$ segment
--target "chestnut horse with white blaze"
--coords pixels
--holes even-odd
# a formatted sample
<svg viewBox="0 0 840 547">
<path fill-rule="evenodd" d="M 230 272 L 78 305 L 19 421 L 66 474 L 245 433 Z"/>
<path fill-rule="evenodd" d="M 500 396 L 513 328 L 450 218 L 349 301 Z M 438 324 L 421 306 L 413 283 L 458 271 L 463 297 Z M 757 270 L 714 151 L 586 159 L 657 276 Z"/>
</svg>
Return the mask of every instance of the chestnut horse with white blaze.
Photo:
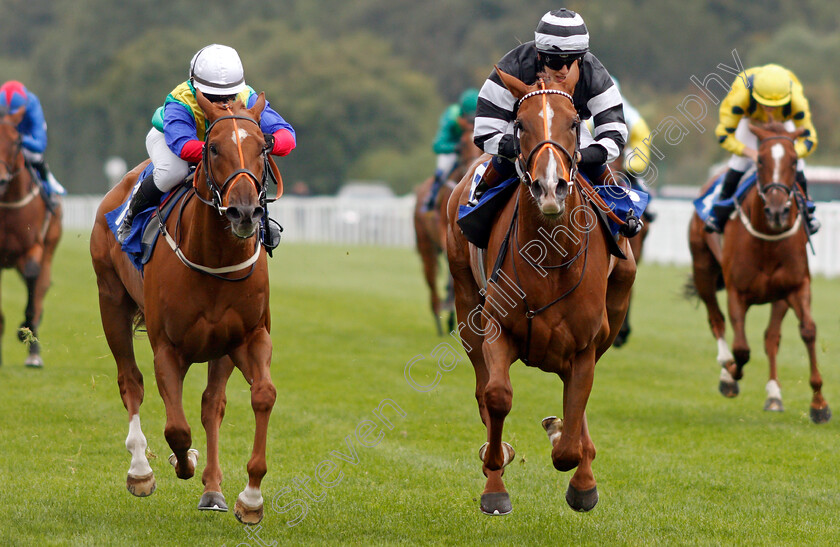
<svg viewBox="0 0 840 547">
<path fill-rule="evenodd" d="M 52 207 L 48 207 L 40 195 L 39 185 L 25 161 L 23 153 L 21 136 L 17 129 L 25 113 L 22 108 L 16 114 L 0 113 L 0 269 L 15 268 L 22 277 L 27 290 L 27 303 L 18 337 L 21 341 L 29 343 L 29 353 L 25 361 L 25 366 L 39 368 L 43 365 L 37 333 L 42 317 L 44 299 L 51 282 L 51 267 L 54 253 L 62 233 L 62 206 L 59 200 Z M 5 329 L 5 318 L 0 311 L 0 339 Z M 28 329 L 32 334 L 26 333 L 24 329 Z"/>
<path fill-rule="evenodd" d="M 480 508 L 486 514 L 506 514 L 513 509 L 502 479 L 505 466 L 514 458 L 513 448 L 502 440 L 504 421 L 512 407 L 512 388 L 508 369 L 517 360 L 558 375 L 563 380 L 562 418 L 549 417 L 542 421 L 552 446 L 552 464 L 561 472 L 577 468 L 569 483 L 565 499 L 574 510 L 589 511 L 598 501 L 596 482 L 591 468 L 596 451 L 589 433 L 585 410 L 593 383 L 595 363 L 611 345 L 624 318 L 635 273 L 635 264 L 627 239 L 621 236 L 617 243 L 627 260 L 619 260 L 610 254 L 606 233 L 598 225 L 590 201 L 594 193 L 578 173 L 575 159 L 580 121 L 572 97 L 579 75 L 575 67 L 563 84 L 526 84 L 496 68 L 503 82 L 518 101 L 520 183 L 493 223 L 485 261 L 473 260 L 478 254 L 457 225 L 458 207 L 467 203 L 474 169 L 456 186 L 448 205 L 447 251 L 455 286 L 455 299 L 462 342 L 473 365 L 476 377 L 476 398 L 488 440 L 479 452 L 486 481 Z M 537 265 L 523 249 L 530 241 L 543 240 L 546 232 L 565 253 L 550 253 Z M 485 288 L 479 279 L 490 279 Z"/>
<path fill-rule="evenodd" d="M 709 324 L 718 346 L 717 360 L 721 368 L 719 387 L 723 396 L 734 397 L 739 393 L 738 382 L 751 355 L 745 332 L 745 317 L 749 306 L 771 303 L 770 321 L 764 335 L 764 346 L 769 362 L 769 379 L 766 386 L 765 410 L 782 411 L 783 407 L 777 372 L 777 356 L 781 335 L 782 319 L 791 307 L 799 320 L 800 335 L 807 348 L 810 365 L 810 385 L 813 391 L 809 414 L 814 423 L 826 423 L 832 415 L 822 393 L 822 379 L 817 366 L 816 342 L 816 326 L 811 313 L 811 284 L 807 253 L 808 236 L 803 213 L 804 197 L 796 184 L 797 155 L 793 144 L 802 131 L 789 132 L 781 123 L 774 122 L 761 126 L 751 125 L 750 129 L 759 138 L 757 182 L 736 205 L 734 217 L 726 223 L 722 247 L 719 235 L 706 233 L 703 222 L 695 211 L 689 225 L 689 241 L 693 264 L 693 282 L 697 294 L 706 306 Z M 725 340 L 725 320 L 717 301 L 716 293 L 722 281 L 726 288 L 728 311 L 734 334 L 731 352 Z M 704 187 L 704 192 L 712 184 L 710 180 Z"/>
<path fill-rule="evenodd" d="M 125 201 L 146 162 L 133 170 L 105 197 L 98 210 L 91 238 L 91 253 L 97 278 L 102 324 L 118 369 L 118 386 L 130 420 L 126 446 L 132 456 L 126 484 L 130 493 L 145 497 L 155 490 L 154 474 L 145 455 L 146 441 L 140 427 L 139 408 L 144 397 L 143 377 L 134 359 L 133 326 L 136 318 L 144 319 L 154 355 L 155 378 L 166 409 L 165 437 L 174 453 L 170 458 L 178 478 L 189 479 L 194 473 L 199 453 L 191 448 L 191 433 L 182 406 L 183 380 L 191 363 L 208 362 L 207 385 L 202 398 L 201 420 L 207 434 L 207 464 L 202 475 L 204 489 L 199 509 L 228 510 L 221 489 L 222 476 L 218 450 L 219 429 L 226 407 L 225 386 L 235 366 L 249 383 L 256 426 L 252 453 L 247 465 L 248 483 L 237 499 L 234 510 L 237 519 L 247 524 L 257 524 L 264 516 L 260 484 L 266 472 L 266 440 L 269 418 L 277 395 L 269 372 L 272 350 L 270 335 L 269 284 L 266 254 L 259 242 L 259 228 L 266 206 L 266 144 L 258 122 L 266 101 L 262 92 L 251 110 L 239 103 L 217 106 L 197 92 L 197 100 L 209 120 L 202 159 L 184 203 L 165 221 L 167 245 L 159 241 L 142 275 L 131 263 L 106 223 L 105 215 Z"/>
</svg>

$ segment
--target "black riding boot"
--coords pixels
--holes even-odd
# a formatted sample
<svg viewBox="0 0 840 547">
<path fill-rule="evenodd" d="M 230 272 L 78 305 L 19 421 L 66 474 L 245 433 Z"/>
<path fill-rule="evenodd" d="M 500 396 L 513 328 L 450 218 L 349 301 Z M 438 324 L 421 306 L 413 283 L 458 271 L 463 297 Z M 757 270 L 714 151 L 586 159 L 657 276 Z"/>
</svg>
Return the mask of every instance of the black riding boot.
<svg viewBox="0 0 840 547">
<path fill-rule="evenodd" d="M 809 198 L 807 187 L 807 181 L 803 171 L 796 171 L 796 181 L 801 189 L 806 203 L 804 204 L 805 214 L 808 225 L 809 234 L 814 234 L 820 229 L 821 225 L 819 221 L 814 215 L 814 209 L 807 206 L 807 201 Z"/>
<path fill-rule="evenodd" d="M 441 172 L 437 172 L 423 207 L 424 212 L 432 211 L 435 207 L 436 199 L 442 185 L 443 187 L 445 175 Z"/>
<path fill-rule="evenodd" d="M 721 191 L 717 200 L 716 204 L 729 199 L 733 196 L 737 188 L 739 182 L 743 176 L 744 172 L 735 170 L 730 168 L 727 172 L 721 186 Z M 706 219 L 706 231 L 722 233 L 727 218 L 719 218 L 716 212 Z"/>
<path fill-rule="evenodd" d="M 150 174 L 142 180 L 137 190 L 132 197 L 128 205 L 126 214 L 117 232 L 117 240 L 122 244 L 131 232 L 133 220 L 136 214 L 152 206 L 158 205 L 164 193 L 155 186 L 153 176 L 154 175 Z"/>
<path fill-rule="evenodd" d="M 475 206 L 481 197 L 485 192 L 511 177 L 515 171 L 515 167 L 513 162 L 501 156 L 494 156 L 487 166 L 483 174 L 481 179 L 477 184 L 472 198 L 469 202 L 469 206 Z"/>
<path fill-rule="evenodd" d="M 261 240 L 269 256 L 273 256 L 272 252 L 279 244 L 281 240 L 281 234 L 283 230 L 282 226 L 274 220 L 269 218 L 267 209 L 262 221 L 261 234 Z"/>
</svg>

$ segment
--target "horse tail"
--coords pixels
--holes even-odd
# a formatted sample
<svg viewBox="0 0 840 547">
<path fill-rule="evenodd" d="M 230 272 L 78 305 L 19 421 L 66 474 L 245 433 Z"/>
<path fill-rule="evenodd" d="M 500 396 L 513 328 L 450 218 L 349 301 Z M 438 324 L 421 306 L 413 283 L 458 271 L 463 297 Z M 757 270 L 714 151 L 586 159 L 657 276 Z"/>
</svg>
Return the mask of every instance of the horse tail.
<svg viewBox="0 0 840 547">
<path fill-rule="evenodd" d="M 145 316 L 139 308 L 135 312 L 132 318 L 132 331 L 136 337 L 138 332 L 142 332 L 145 331 Z"/>
<path fill-rule="evenodd" d="M 688 300 L 692 300 L 699 297 L 699 296 L 694 280 L 694 274 L 689 274 L 685 283 L 683 286 L 682 295 L 684 299 Z"/>
<path fill-rule="evenodd" d="M 693 274 L 689 274 L 685 283 L 683 286 L 682 295 L 685 300 L 692 300 L 700 297 L 696 285 Z M 722 272 L 719 272 L 716 280 L 716 284 L 715 288 L 717 292 L 725 289 L 725 283 Z"/>
</svg>

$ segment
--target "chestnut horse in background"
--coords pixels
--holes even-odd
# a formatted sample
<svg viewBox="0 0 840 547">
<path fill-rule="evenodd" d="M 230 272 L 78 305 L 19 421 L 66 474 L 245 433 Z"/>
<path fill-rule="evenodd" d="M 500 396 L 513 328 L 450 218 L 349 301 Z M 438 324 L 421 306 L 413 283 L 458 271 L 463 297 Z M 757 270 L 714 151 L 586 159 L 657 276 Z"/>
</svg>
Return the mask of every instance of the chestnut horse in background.
<svg viewBox="0 0 840 547">
<path fill-rule="evenodd" d="M 256 426 L 252 453 L 247 466 L 248 482 L 233 508 L 237 519 L 250 525 L 263 519 L 263 501 L 259 486 L 266 471 L 266 442 L 268 422 L 277 395 L 269 372 L 272 350 L 270 335 L 269 284 L 266 256 L 259 242 L 259 228 L 266 206 L 266 144 L 258 122 L 266 101 L 262 92 L 251 110 L 238 102 L 225 106 L 214 105 L 197 91 L 197 99 L 208 120 L 203 159 L 195 174 L 193 187 L 166 222 L 166 243 L 159 241 L 142 275 L 130 262 L 108 226 L 104 215 L 125 201 L 147 161 L 133 170 L 107 194 L 98 209 L 90 245 L 98 285 L 101 316 L 107 341 L 117 363 L 120 392 L 129 417 L 129 431 L 126 446 L 132 456 L 126 488 L 136 496 L 147 496 L 155 490 L 155 479 L 145 453 L 147 443 L 140 426 L 139 409 L 144 397 L 143 377 L 134 359 L 133 326 L 144 319 L 153 351 L 156 383 L 166 409 L 165 437 L 174 453 L 170 458 L 178 477 L 186 480 L 194 475 L 198 454 L 191 446 L 191 435 L 182 404 L 183 380 L 191 363 L 208 362 L 207 383 L 201 402 L 201 420 L 207 435 L 207 464 L 201 477 L 205 487 L 198 509 L 228 510 L 221 489 L 222 476 L 218 450 L 219 429 L 226 408 L 225 386 L 235 366 L 249 383 Z"/>
<path fill-rule="evenodd" d="M 509 369 L 517 359 L 562 378 L 562 419 L 551 416 L 542 421 L 552 446 L 551 458 L 556 469 L 565 471 L 577 468 L 569 483 L 565 499 L 574 510 L 589 511 L 599 499 L 591 465 L 596 452 L 589 433 L 585 410 L 594 379 L 595 364 L 612 343 L 625 316 L 636 267 L 627 239 L 620 237 L 617 244 L 628 259 L 620 261 L 609 253 L 607 235 L 598 224 L 591 203 L 591 189 L 576 172 L 577 132 L 581 123 L 571 97 L 579 76 L 576 66 L 562 84 L 528 85 L 496 68 L 503 82 L 518 101 L 516 125 L 519 129 L 521 182 L 494 221 L 484 262 L 475 246 L 468 243 L 457 223 L 458 207 L 467 203 L 474 168 L 460 181 L 448 203 L 447 251 L 455 288 L 455 300 L 462 342 L 475 369 L 477 405 L 487 432 L 487 443 L 478 451 L 487 481 L 481 497 L 481 510 L 487 514 L 506 514 L 513 509 L 502 479 L 505 466 L 514 458 L 513 448 L 502 441 L 504 421 L 511 409 L 512 393 Z M 534 242 L 543 242 L 545 248 L 563 249 L 564 253 L 548 251 L 538 263 L 524 248 Z M 489 279 L 485 293 L 483 279 Z"/>
<path fill-rule="evenodd" d="M 439 282 L 438 275 L 441 255 L 444 248 L 446 237 L 446 206 L 455 184 L 453 180 L 460 180 L 474 161 L 481 155 L 481 150 L 473 143 L 473 123 L 460 117 L 458 121 L 463 133 L 458 147 L 458 162 L 455 169 L 446 182 L 439 190 L 434 209 L 430 211 L 424 211 L 423 207 L 435 178 L 430 177 L 414 189 L 416 200 L 413 215 L 413 219 L 416 237 L 416 246 L 422 262 L 424 277 L 430 292 L 430 307 L 435 320 L 438 335 L 443 335 L 440 314 L 445 311 L 450 312 L 448 323 L 448 332 L 454 330 L 454 318 L 452 288 L 452 281 L 447 269 L 446 299 L 442 304 L 439 292 Z"/>
<path fill-rule="evenodd" d="M 810 384 L 814 394 L 809 408 L 811 420 L 817 424 L 827 422 L 832 414 L 822 394 L 822 379 L 818 369 L 815 345 L 816 326 L 811 314 L 811 282 L 806 250 L 808 239 L 802 209 L 802 194 L 795 182 L 797 159 L 793 144 L 802 131 L 788 132 L 781 123 L 774 122 L 761 126 L 749 127 L 759 140 L 757 174 L 758 180 L 736 207 L 735 218 L 726 223 L 722 248 L 718 235 L 705 232 L 702 220 L 695 212 L 690 220 L 689 241 L 693 264 L 693 280 L 697 294 L 706 306 L 710 326 L 718 346 L 717 360 L 722 368 L 719 387 L 722 394 L 734 398 L 739 392 L 737 381 L 743 377 L 743 368 L 750 359 L 750 350 L 745 333 L 745 317 L 749 306 L 771 303 L 770 321 L 764 335 L 764 346 L 769 362 L 769 379 L 766 385 L 767 397 L 764 410 L 782 411 L 783 407 L 777 373 L 777 356 L 781 335 L 781 323 L 788 309 L 792 307 L 799 321 L 800 335 L 807 348 L 810 364 Z M 718 305 L 716 294 L 722 280 L 726 288 L 728 311 L 734 334 L 731 352 L 725 340 L 725 319 Z M 708 181 L 703 191 L 712 184 Z"/>
<path fill-rule="evenodd" d="M 44 298 L 51 282 L 51 267 L 54 253 L 62 233 L 62 206 L 59 200 L 53 207 L 48 207 L 40 195 L 40 188 L 35 176 L 26 164 L 22 149 L 21 136 L 17 129 L 25 112 L 21 110 L 14 114 L 2 113 L 0 119 L 0 270 L 14 267 L 22 277 L 27 289 L 27 302 L 18 336 L 21 341 L 29 343 L 29 353 L 25 361 L 25 366 L 39 368 L 44 366 L 37 331 L 42 318 Z M 0 311 L 0 342 L 5 329 L 5 318 Z"/>
</svg>

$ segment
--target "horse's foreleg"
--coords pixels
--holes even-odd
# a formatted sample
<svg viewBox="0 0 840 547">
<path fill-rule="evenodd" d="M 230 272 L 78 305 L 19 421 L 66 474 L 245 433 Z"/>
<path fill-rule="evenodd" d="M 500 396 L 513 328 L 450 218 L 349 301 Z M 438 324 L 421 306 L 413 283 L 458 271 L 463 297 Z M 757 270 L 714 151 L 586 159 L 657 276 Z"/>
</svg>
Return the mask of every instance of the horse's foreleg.
<svg viewBox="0 0 840 547">
<path fill-rule="evenodd" d="M 40 310 L 38 309 L 37 288 L 38 279 L 41 273 L 41 267 L 40 262 L 43 255 L 43 246 L 35 245 L 18 261 L 17 268 L 23 279 L 27 292 L 27 300 L 24 312 L 24 320 L 18 332 L 19 340 L 28 344 L 29 354 L 25 362 L 26 366 L 37 367 L 44 366 L 40 357 L 40 346 L 37 336 L 37 329 Z"/>
<path fill-rule="evenodd" d="M 121 397 L 129 417 L 129 432 L 125 442 L 126 449 L 131 453 L 131 463 L 127 477 L 127 490 L 137 496 L 147 496 L 154 492 L 156 486 L 154 476 L 146 455 L 147 442 L 140 425 L 139 410 L 144 398 L 144 389 L 143 376 L 136 364 L 133 348 L 132 325 L 132 318 L 137 307 L 112 269 L 104 270 L 94 261 L 99 289 L 99 303 L 103 328 L 105 336 L 116 363 L 118 371 L 117 379 Z"/>
<path fill-rule="evenodd" d="M 177 477 L 183 479 L 190 479 L 194 474 L 198 453 L 194 450 L 190 450 L 191 444 L 191 430 L 184 413 L 182 400 L 184 379 L 188 365 L 168 343 L 153 341 L 155 368 L 155 373 L 159 392 L 164 403 L 166 412 L 166 422 L 164 432 L 165 437 L 174 454 L 170 456 L 169 461 L 175 468 Z"/>
<path fill-rule="evenodd" d="M 441 305 L 438 290 L 438 264 L 439 258 L 438 251 L 427 232 L 427 228 L 423 218 L 415 219 L 415 227 L 417 235 L 417 248 L 420 255 L 424 277 L 429 290 L 429 301 L 430 307 L 435 323 L 438 335 L 443 335 L 443 329 L 440 318 Z"/>
<path fill-rule="evenodd" d="M 593 509 L 598 500 L 598 495 L 596 483 L 592 469 L 592 463 L 596 454 L 596 450 L 589 433 L 587 419 L 584 411 L 582 423 L 581 440 L 582 455 L 576 471 L 570 480 L 566 495 L 566 501 L 574 510 L 584 512 Z"/>
<path fill-rule="evenodd" d="M 481 497 L 481 510 L 487 514 L 508 514 L 512 509 L 509 496 L 502 480 L 503 470 L 513 457 L 513 452 L 509 445 L 503 447 L 502 438 L 504 421 L 512 406 L 512 389 L 509 373 L 510 366 L 517 359 L 516 348 L 508 333 L 501 331 L 497 338 L 491 342 L 486 339 L 482 345 L 484 359 L 487 364 L 488 379 L 484 391 L 484 400 L 488 417 L 487 428 L 487 446 L 483 456 L 483 470 L 488 479 Z M 494 328 L 499 329 L 497 324 Z"/>
<path fill-rule="evenodd" d="M 219 429 L 224 416 L 227 399 L 225 391 L 227 382 L 234 367 L 233 363 L 230 358 L 224 357 L 217 360 L 213 360 L 208 363 L 208 382 L 202 397 L 201 414 L 202 423 L 206 433 L 207 443 L 207 463 L 202 475 L 202 481 L 205 486 L 203 494 L 199 503 L 199 509 L 208 510 L 226 511 L 227 507 L 221 488 L 223 476 L 219 461 L 218 443 L 219 439 Z"/>
<path fill-rule="evenodd" d="M 813 392 L 812 401 L 810 407 L 810 418 L 815 424 L 827 423 L 831 417 L 831 412 L 828 404 L 821 393 L 822 385 L 822 379 L 818 369 L 815 345 L 816 339 L 816 325 L 812 317 L 810 305 L 811 300 L 810 279 L 806 279 L 801 289 L 788 297 L 788 302 L 793 309 L 799 321 L 800 335 L 807 348 L 810 366 L 810 377 L 809 382 Z"/>
<path fill-rule="evenodd" d="M 734 366 L 728 367 L 728 371 L 736 382 L 743 377 L 743 368 L 750 359 L 750 350 L 745 331 L 745 320 L 748 307 L 743 298 L 734 288 L 727 291 L 727 297 L 728 311 L 734 335 L 733 337 L 732 352 L 735 360 Z"/>
<path fill-rule="evenodd" d="M 769 366 L 769 377 L 766 387 L 767 397 L 764 407 L 764 411 L 784 411 L 781 395 L 780 385 L 778 381 L 777 366 L 777 358 L 781 335 L 781 327 L 783 319 L 789 307 L 786 301 L 780 300 L 772 304 L 770 320 L 764 335 L 765 352 L 768 358 Z"/>
<path fill-rule="evenodd" d="M 563 406 L 564 414 L 561 435 L 553 442 L 552 459 L 555 468 L 561 471 L 567 471 L 578 466 L 583 456 L 582 435 L 585 409 L 591 390 L 594 378 L 595 356 L 595 347 L 591 345 L 583 351 L 573 356 L 569 373 L 564 377 L 564 389 Z"/>
<path fill-rule="evenodd" d="M 249 345 L 237 349 L 231 356 L 233 360 L 251 386 L 251 402 L 256 424 L 252 454 L 247 465 L 249 478 L 247 486 L 238 496 L 234 510 L 236 518 L 246 524 L 257 524 L 263 519 L 263 498 L 260 490 L 261 482 L 267 471 L 266 458 L 266 444 L 269 419 L 276 399 L 276 389 L 270 377 L 270 367 L 272 351 L 271 339 L 267 330 L 263 329 L 252 336 Z"/>
</svg>

